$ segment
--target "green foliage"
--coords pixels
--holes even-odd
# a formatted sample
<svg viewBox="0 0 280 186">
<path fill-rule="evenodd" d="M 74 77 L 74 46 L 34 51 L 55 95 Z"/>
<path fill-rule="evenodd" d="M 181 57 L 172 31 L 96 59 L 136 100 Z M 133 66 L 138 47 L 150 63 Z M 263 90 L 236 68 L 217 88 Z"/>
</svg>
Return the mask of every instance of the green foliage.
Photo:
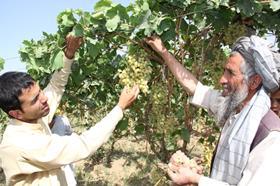
<svg viewBox="0 0 280 186">
<path fill-rule="evenodd" d="M 43 86 L 47 83 L 51 74 L 61 67 L 62 50 L 65 46 L 64 39 L 69 32 L 75 35 L 84 37 L 84 44 L 75 56 L 76 61 L 73 65 L 72 72 L 63 100 L 61 109 L 74 117 L 77 128 L 87 128 L 97 121 L 116 104 L 118 96 L 122 88 L 119 82 L 118 71 L 125 68 L 123 59 L 130 55 L 134 55 L 139 50 L 145 50 L 149 58 L 152 70 L 147 84 L 149 88 L 146 94 L 141 94 L 138 100 L 126 115 L 126 119 L 119 123 L 116 136 L 131 135 L 144 135 L 150 144 L 153 151 L 161 161 L 166 162 L 172 153 L 179 148 L 190 149 L 189 141 L 196 135 L 202 136 L 209 146 L 216 139 L 214 134 L 218 131 L 214 126 L 214 121 L 206 114 L 190 106 L 187 95 L 166 68 L 161 58 L 148 47 L 142 40 L 146 37 L 156 34 L 160 36 L 168 48 L 183 65 L 194 73 L 200 81 L 216 87 L 226 56 L 223 49 L 232 44 L 234 40 L 243 35 L 251 35 L 257 30 L 261 35 L 269 31 L 278 37 L 280 36 L 279 1 L 271 1 L 271 2 L 251 0 L 246 1 L 238 0 L 212 0 L 208 1 L 202 0 L 195 1 L 187 0 L 137 0 L 126 7 L 108 0 L 101 0 L 95 4 L 93 13 L 80 10 L 65 10 L 57 16 L 58 32 L 53 34 L 43 33 L 42 39 L 38 41 L 31 40 L 23 42 L 23 46 L 20 50 L 21 60 L 27 64 L 28 72 L 41 82 Z M 193 128 L 194 121 L 200 121 L 199 125 L 206 125 L 205 129 L 197 131 Z M 185 141 L 182 146 L 177 145 L 179 140 Z"/>
<path fill-rule="evenodd" d="M 5 60 L 4 59 L 0 57 L 0 69 L 1 71 L 4 67 Z"/>
<path fill-rule="evenodd" d="M 4 113 L 1 109 L 0 114 L 0 124 L 1 122 L 0 127 L 0 140 L 1 138 L 3 133 L 7 125 L 8 117 L 6 113 Z"/>
</svg>

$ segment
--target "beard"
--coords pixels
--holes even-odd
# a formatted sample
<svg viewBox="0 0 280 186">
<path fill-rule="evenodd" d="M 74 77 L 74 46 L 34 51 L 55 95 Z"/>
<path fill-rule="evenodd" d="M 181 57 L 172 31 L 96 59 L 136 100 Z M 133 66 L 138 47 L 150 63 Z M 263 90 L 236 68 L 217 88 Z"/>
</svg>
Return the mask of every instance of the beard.
<svg viewBox="0 0 280 186">
<path fill-rule="evenodd" d="M 242 106 L 243 101 L 244 101 L 248 94 L 248 87 L 245 82 L 244 82 L 240 90 L 237 90 L 227 96 L 218 98 L 219 99 L 218 102 L 217 107 L 218 105 L 218 111 L 216 117 L 217 115 L 217 121 L 219 125 L 223 126 L 227 120 L 232 114 L 236 113 L 236 109 L 241 106 Z"/>
</svg>

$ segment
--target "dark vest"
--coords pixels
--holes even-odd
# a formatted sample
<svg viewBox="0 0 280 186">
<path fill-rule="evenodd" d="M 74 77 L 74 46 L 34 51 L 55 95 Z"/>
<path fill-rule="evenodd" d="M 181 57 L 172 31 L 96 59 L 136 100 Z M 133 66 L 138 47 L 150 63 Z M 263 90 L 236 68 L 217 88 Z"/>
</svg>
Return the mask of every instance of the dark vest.
<svg viewBox="0 0 280 186">
<path fill-rule="evenodd" d="M 251 145 L 250 150 L 251 151 L 264 139 L 268 136 L 270 132 L 275 131 L 280 131 L 280 118 L 271 110 L 270 109 L 264 117 L 263 117 L 261 121 L 258 129 L 253 141 Z"/>
<path fill-rule="evenodd" d="M 279 131 L 280 133 L 280 118 L 271 110 L 269 110 L 262 119 L 260 123 L 257 131 L 250 148 L 250 152 L 263 140 L 268 136 L 270 132 L 275 131 Z M 214 160 L 215 154 L 216 156 L 217 144 L 216 147 L 213 153 L 212 160 L 211 159 L 210 174 L 211 172 Z"/>
</svg>

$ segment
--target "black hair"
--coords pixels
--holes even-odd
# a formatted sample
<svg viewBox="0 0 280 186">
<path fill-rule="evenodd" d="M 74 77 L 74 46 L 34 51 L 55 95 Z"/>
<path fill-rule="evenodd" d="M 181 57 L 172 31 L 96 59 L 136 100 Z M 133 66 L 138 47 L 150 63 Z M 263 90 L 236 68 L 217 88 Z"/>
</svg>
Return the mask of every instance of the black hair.
<svg viewBox="0 0 280 186">
<path fill-rule="evenodd" d="M 11 72 L 7 72 L 0 76 L 0 108 L 9 115 L 8 112 L 11 110 L 21 109 L 21 103 L 18 97 L 22 94 L 22 90 L 30 87 L 34 85 L 35 83 L 34 79 L 28 74 L 24 72 L 20 72 L 12 71 Z"/>
</svg>

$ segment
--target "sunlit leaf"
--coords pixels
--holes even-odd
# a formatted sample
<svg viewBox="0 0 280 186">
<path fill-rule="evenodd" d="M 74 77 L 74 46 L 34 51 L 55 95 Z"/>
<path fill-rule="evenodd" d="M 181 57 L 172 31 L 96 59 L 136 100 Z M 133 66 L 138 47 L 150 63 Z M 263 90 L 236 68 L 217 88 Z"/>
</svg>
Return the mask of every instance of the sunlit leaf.
<svg viewBox="0 0 280 186">
<path fill-rule="evenodd" d="M 57 50 L 51 58 L 52 70 L 57 70 L 63 67 L 63 58 L 64 54 L 62 50 Z"/>
<path fill-rule="evenodd" d="M 94 9 L 96 12 L 105 10 L 112 6 L 112 1 L 110 0 L 101 0 L 95 4 Z"/>
<path fill-rule="evenodd" d="M 107 19 L 106 25 L 105 25 L 108 31 L 111 32 L 115 30 L 117 29 L 115 28 L 117 28 L 120 21 L 120 19 L 119 15 L 115 15 L 113 18 L 109 19 Z"/>
<path fill-rule="evenodd" d="M 274 11 L 278 11 L 280 8 L 280 0 L 271 0 L 270 3 L 270 8 Z"/>
</svg>

